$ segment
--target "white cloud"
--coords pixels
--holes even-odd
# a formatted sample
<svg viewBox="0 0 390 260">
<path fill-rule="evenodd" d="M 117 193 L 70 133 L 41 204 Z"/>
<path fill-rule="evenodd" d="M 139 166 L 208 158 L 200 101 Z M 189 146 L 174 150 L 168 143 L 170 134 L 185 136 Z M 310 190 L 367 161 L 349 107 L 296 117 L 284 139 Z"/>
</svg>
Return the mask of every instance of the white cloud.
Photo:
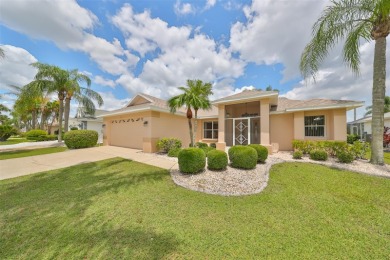
<svg viewBox="0 0 390 260">
<path fill-rule="evenodd" d="M 94 81 L 95 83 L 100 85 L 103 86 L 107 86 L 113 88 L 115 88 L 116 85 L 114 81 L 110 79 L 106 79 L 101 76 L 98 75 L 94 77 Z"/>
<path fill-rule="evenodd" d="M 111 43 L 105 39 L 95 36 L 89 32 L 99 23 L 97 16 L 90 11 L 82 7 L 74 0 L 61 1 L 39 0 L 3 0 L 0 10 L 0 22 L 6 26 L 14 30 L 25 34 L 33 38 L 52 41 L 61 48 L 82 51 L 88 54 L 92 60 L 96 62 L 102 70 L 115 75 L 127 72 L 127 66 L 133 66 L 138 62 L 137 58 L 124 51 L 119 41 L 114 38 Z"/>
<path fill-rule="evenodd" d="M 193 6 L 189 3 L 181 3 L 181 1 L 179 0 L 177 0 L 174 6 L 174 10 L 177 15 L 185 15 L 193 13 L 195 13 L 195 10 Z"/>
<path fill-rule="evenodd" d="M 242 3 L 241 5 L 240 1 L 232 0 L 230 0 L 226 2 L 223 5 L 223 7 L 224 9 L 229 11 L 234 10 L 238 10 L 242 8 Z"/>
<path fill-rule="evenodd" d="M 98 109 L 109 110 L 109 111 L 119 109 L 124 107 L 130 100 L 130 98 L 120 99 L 116 98 L 112 92 L 99 92 L 99 93 L 102 97 L 104 101 L 104 105 L 101 107 L 96 106 Z"/>
<path fill-rule="evenodd" d="M 214 7 L 217 1 L 215 0 L 207 0 L 206 2 L 205 9 L 209 9 L 213 7 L 213 5 Z"/>
</svg>

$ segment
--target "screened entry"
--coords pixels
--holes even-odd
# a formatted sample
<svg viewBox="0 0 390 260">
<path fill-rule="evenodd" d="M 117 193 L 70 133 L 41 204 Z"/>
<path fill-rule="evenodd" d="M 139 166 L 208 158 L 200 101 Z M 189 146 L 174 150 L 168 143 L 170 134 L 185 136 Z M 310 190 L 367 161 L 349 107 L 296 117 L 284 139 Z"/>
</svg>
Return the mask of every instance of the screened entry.
<svg viewBox="0 0 390 260">
<path fill-rule="evenodd" d="M 256 144 L 260 144 L 260 117 L 254 117 L 252 118 L 238 118 L 226 119 L 225 124 L 225 141 L 227 146 L 239 145 Z"/>
</svg>

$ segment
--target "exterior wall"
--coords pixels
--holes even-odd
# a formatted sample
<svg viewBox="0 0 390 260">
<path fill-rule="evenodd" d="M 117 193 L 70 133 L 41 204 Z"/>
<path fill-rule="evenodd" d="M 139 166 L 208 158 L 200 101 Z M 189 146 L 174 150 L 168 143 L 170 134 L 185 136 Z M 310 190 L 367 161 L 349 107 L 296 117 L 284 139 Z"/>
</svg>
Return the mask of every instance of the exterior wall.
<svg viewBox="0 0 390 260">
<path fill-rule="evenodd" d="M 288 151 L 292 150 L 292 141 L 294 138 L 294 114 L 290 113 L 291 114 L 275 114 L 270 116 L 270 137 L 271 143 L 277 143 L 279 147 L 279 150 Z"/>
<path fill-rule="evenodd" d="M 225 139 L 225 105 L 219 105 L 218 108 L 218 141 L 216 145 L 218 150 L 226 151 L 225 150 L 226 146 Z"/>
</svg>

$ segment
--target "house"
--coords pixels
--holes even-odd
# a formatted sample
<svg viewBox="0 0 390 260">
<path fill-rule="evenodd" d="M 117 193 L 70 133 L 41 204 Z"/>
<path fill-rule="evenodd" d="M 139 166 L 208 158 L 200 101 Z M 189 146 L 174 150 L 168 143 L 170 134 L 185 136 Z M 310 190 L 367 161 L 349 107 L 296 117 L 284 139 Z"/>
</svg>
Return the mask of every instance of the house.
<svg viewBox="0 0 390 260">
<path fill-rule="evenodd" d="M 363 102 L 340 100 L 314 99 L 308 100 L 293 100 L 283 97 L 279 97 L 279 92 L 273 91 L 249 90 L 213 101 L 211 110 L 198 112 L 198 127 L 195 140 L 210 143 L 216 143 L 218 149 L 222 150 L 231 145 L 261 144 L 267 147 L 271 153 L 280 150 L 292 150 L 292 140 L 297 139 L 324 140 L 346 140 L 346 111 L 363 106 Z M 174 114 L 171 113 L 166 101 L 152 96 L 140 93 L 133 98 L 124 108 L 108 112 L 103 115 L 103 145 L 109 145 L 141 149 L 145 152 L 156 152 L 156 142 L 163 137 L 175 137 L 182 140 L 183 146 L 187 147 L 190 142 L 188 126 L 188 122 L 184 108 L 179 110 Z"/>
<path fill-rule="evenodd" d="M 371 115 L 357 120 L 348 123 L 348 133 L 350 134 L 354 134 L 359 135 L 362 139 L 366 140 L 370 140 L 371 139 L 372 131 L 372 119 Z M 386 127 L 390 127 L 390 112 L 388 112 L 384 114 L 384 126 Z"/>
<path fill-rule="evenodd" d="M 69 121 L 69 129 L 67 130 L 71 130 L 71 128 L 76 127 L 81 130 L 81 129 L 94 130 L 98 132 L 98 143 L 102 143 L 103 141 L 103 120 L 102 116 L 109 111 L 96 109 L 94 115 L 91 115 L 79 109 L 76 114 L 75 118 L 70 118 Z"/>
</svg>

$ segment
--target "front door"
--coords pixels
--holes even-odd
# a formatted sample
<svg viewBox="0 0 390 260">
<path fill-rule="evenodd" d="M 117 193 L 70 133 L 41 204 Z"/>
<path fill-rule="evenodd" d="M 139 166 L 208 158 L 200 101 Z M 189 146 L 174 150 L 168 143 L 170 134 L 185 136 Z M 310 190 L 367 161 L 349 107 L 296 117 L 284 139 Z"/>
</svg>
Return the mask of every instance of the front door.
<svg viewBox="0 0 390 260">
<path fill-rule="evenodd" d="M 233 131 L 233 145 L 245 145 L 249 144 L 250 137 L 249 136 L 249 131 L 250 127 L 249 123 L 249 119 L 233 119 L 234 122 L 233 123 L 234 128 Z"/>
</svg>

